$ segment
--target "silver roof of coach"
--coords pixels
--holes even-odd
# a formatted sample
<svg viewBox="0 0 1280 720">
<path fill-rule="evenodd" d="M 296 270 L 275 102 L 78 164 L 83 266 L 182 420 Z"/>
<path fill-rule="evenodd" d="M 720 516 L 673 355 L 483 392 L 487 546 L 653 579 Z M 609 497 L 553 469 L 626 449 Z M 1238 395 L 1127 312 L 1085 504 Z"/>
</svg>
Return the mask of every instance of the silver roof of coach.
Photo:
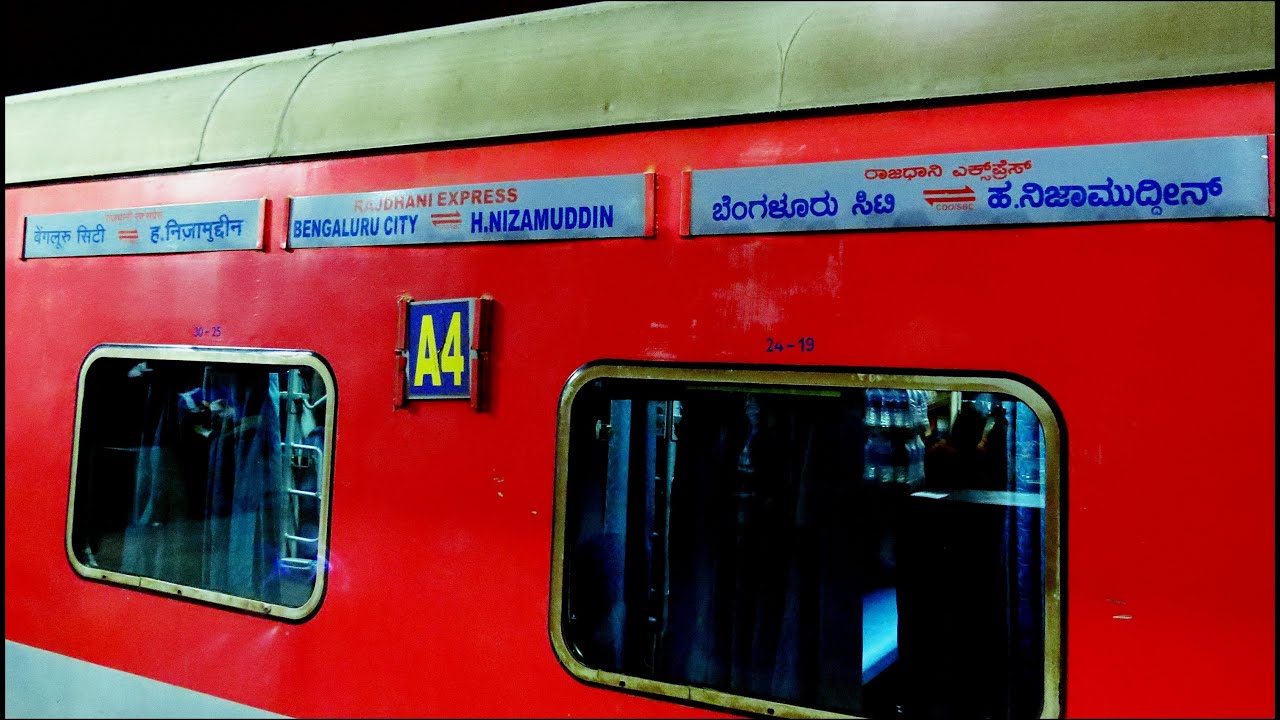
<svg viewBox="0 0 1280 720">
<path fill-rule="evenodd" d="M 711 118 L 746 117 L 765 113 L 1073 87 L 1274 69 L 1274 2 L 603 2 L 230 61 L 10 97 L 5 99 L 5 182 L 24 183 L 555 132 Z"/>
</svg>

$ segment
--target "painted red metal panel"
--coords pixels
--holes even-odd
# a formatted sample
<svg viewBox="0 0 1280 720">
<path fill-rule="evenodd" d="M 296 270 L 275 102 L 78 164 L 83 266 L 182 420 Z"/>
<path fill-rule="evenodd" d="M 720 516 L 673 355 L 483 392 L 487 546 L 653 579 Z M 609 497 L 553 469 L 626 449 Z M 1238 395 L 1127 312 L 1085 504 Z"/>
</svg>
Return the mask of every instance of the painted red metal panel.
<svg viewBox="0 0 1280 720">
<path fill-rule="evenodd" d="M 488 402 L 487 379 L 491 333 L 491 319 L 495 302 L 492 297 L 481 297 L 476 300 L 471 332 L 471 391 L 470 404 L 475 411 L 483 411 L 487 409 Z M 647 187 L 650 196 L 652 193 L 653 179 L 650 175 Z M 648 217 L 652 218 L 652 204 L 651 201 L 647 203 Z"/>
<path fill-rule="evenodd" d="M 654 237 L 656 230 L 655 203 L 656 187 L 657 177 L 655 172 L 646 172 L 644 181 L 645 195 L 644 205 L 645 207 L 645 218 L 644 237 L 649 238 Z"/>
<path fill-rule="evenodd" d="M 690 210 L 692 201 L 692 170 L 686 169 L 679 175 L 680 207 L 680 221 L 679 228 L 681 237 L 691 237 L 691 214 Z"/>
<path fill-rule="evenodd" d="M 573 370 L 601 358 L 766 363 L 766 336 L 814 336 L 817 346 L 804 362 L 828 365 L 1011 371 L 1040 383 L 1062 409 L 1070 442 L 1065 500 L 1066 712 L 1079 717 L 1267 716 L 1274 713 L 1275 627 L 1275 249 L 1273 220 L 1252 219 L 680 239 L 681 182 L 686 169 L 1274 132 L 1273 83 L 913 109 L 277 164 L 5 190 L 6 638 L 290 715 L 379 716 L 707 716 L 711 711 L 582 685 L 559 667 L 546 635 L 557 397 Z M 294 625 L 83 580 L 70 571 L 63 549 L 77 374 L 86 352 L 102 341 L 308 348 L 329 360 L 339 388 L 328 596 L 313 620 Z M 287 196 L 556 177 L 566 168 L 581 176 L 656 171 L 657 238 L 283 251 L 271 241 L 264 251 L 20 261 L 22 221 L 29 214 L 256 197 L 270 198 L 269 234 L 285 237 Z M 404 341 L 389 307 L 403 296 L 498 298 L 487 366 L 488 412 L 476 413 L 463 401 L 387 406 L 389 354 Z M 222 337 L 192 337 L 201 325 L 221 324 Z"/>
</svg>

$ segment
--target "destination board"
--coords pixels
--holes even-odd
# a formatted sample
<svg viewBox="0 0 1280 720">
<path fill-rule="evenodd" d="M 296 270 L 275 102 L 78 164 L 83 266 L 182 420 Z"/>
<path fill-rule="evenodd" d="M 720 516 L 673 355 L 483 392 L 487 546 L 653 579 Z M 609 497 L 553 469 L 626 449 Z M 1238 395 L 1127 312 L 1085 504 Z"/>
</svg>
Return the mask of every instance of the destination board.
<svg viewBox="0 0 1280 720">
<path fill-rule="evenodd" d="M 265 199 L 155 206 L 26 216 L 23 259 L 196 252 L 262 249 Z"/>
<path fill-rule="evenodd" d="M 712 235 L 1004 224 L 1121 221 L 1269 215 L 1268 142 L 1265 135 L 1037 149 L 990 151 L 714 170 L 696 170 L 689 173 L 684 235 Z"/>
<path fill-rule="evenodd" d="M 497 241 L 560 240 L 595 238 L 649 237 L 653 234 L 653 174 L 636 174 L 417 188 L 348 194 L 296 197 L 291 200 L 287 248 L 434 244 Z"/>
</svg>

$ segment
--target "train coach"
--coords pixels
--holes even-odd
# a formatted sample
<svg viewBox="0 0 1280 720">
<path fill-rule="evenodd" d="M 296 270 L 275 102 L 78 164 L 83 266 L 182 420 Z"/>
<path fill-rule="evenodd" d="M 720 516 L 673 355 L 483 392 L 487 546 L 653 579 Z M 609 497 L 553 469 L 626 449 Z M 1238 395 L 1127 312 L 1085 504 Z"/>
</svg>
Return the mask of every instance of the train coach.
<svg viewBox="0 0 1280 720">
<path fill-rule="evenodd" d="M 1020 3 L 602 2 L 5 98 L 5 715 L 860 717 L 880 718 L 1268 717 L 1275 708 L 1275 468 L 1274 3 L 1148 2 Z"/>
</svg>

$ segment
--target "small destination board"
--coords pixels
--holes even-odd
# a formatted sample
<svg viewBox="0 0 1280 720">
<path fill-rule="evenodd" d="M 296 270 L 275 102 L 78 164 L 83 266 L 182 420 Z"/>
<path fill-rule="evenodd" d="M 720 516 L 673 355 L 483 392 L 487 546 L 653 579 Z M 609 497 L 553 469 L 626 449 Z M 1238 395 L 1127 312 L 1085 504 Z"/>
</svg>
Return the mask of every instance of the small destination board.
<svg viewBox="0 0 1280 720">
<path fill-rule="evenodd" d="M 299 197 L 291 198 L 287 248 L 406 245 L 500 241 L 555 240 L 599 238 L 652 237 L 654 174 L 639 174 L 505 182 Z"/>
<path fill-rule="evenodd" d="M 27 216 L 25 220 L 23 259 L 196 252 L 263 249 L 265 199 L 158 206 Z"/>
</svg>

